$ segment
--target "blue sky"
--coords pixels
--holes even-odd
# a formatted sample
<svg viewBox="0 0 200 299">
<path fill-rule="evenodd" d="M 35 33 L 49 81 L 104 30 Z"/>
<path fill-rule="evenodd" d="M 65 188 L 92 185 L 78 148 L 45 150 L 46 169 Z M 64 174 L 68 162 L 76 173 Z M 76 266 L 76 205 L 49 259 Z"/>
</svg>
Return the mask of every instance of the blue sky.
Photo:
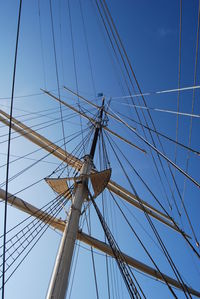
<svg viewBox="0 0 200 299">
<path fill-rule="evenodd" d="M 143 93 L 178 88 L 178 83 L 180 1 L 155 1 L 107 0 L 108 5 L 125 47 Z M 44 88 L 58 94 L 51 25 L 49 0 L 42 1 L 23 1 L 18 53 L 14 107 L 14 115 L 30 126 L 36 126 L 46 121 L 60 118 L 58 103 L 42 93 L 40 89 Z M 123 96 L 129 95 L 94 2 L 90 0 L 81 1 L 84 19 L 83 25 L 79 0 L 69 1 L 71 15 L 78 90 L 84 96 L 93 101 L 99 91 L 106 95 L 106 101 L 113 97 L 123 97 L 118 100 L 111 100 L 111 107 L 116 113 L 121 112 L 136 120 L 135 110 L 123 105 L 126 101 Z M 42 238 L 6 285 L 5 299 L 20 298 L 44 298 L 47 290 L 60 238 L 59 234 L 49 228 Z M 73 105 L 77 99 L 62 89 L 63 84 L 75 91 L 76 85 L 68 5 L 68 1 L 60 0 L 52 0 L 52 4 L 59 83 L 63 100 Z M 0 57 L 0 98 L 2 110 L 9 111 L 18 10 L 19 2 L 15 0 L 0 2 L 0 34 L 1 38 Z M 198 8 L 198 0 L 184 1 L 182 5 L 182 34 L 180 87 L 193 86 L 197 28 Z M 115 139 L 119 146 L 165 207 L 169 211 L 164 192 L 157 176 L 148 147 L 125 127 L 109 120 L 108 126 L 142 148 L 146 149 L 148 153 L 144 155 Z M 200 272 L 199 261 L 188 248 L 181 236 L 159 223 L 154 221 L 176 264 L 188 284 L 198 289 Z M 106 209 L 106 219 L 121 249 L 130 255 L 150 265 L 149 260 L 141 248 L 117 209 L 108 193 L 104 197 Z M 90 248 L 83 244 L 75 249 L 79 253 L 72 291 L 66 298 L 96 298 Z M 163 272 L 173 276 L 169 266 L 155 243 L 155 238 L 143 214 L 129 205 L 124 206 L 118 198 L 127 216 L 149 250 L 160 266 Z M 9 192 L 15 193 L 39 179 L 50 175 L 60 162 L 55 157 L 49 156 L 44 160 L 51 163 L 41 162 L 23 173 L 9 184 Z M 56 196 L 44 181 L 22 192 L 18 196 L 38 207 L 42 207 Z M 199 189 L 190 182 L 186 182 L 185 203 L 199 240 Z M 134 272 L 142 286 L 147 298 L 171 298 L 167 287 L 139 273 Z M 176 140 L 176 115 L 152 111 L 152 116 L 158 131 Z M 177 92 L 158 95 L 154 94 L 146 97 L 147 106 L 177 111 Z M 114 262 L 110 258 L 111 298 L 128 298 L 128 294 Z M 108 298 L 105 257 L 95 251 L 95 261 L 100 298 Z M 11 144 L 11 155 L 22 156 L 39 148 L 22 137 L 13 140 Z M 110 148 L 107 144 L 112 170 L 112 179 L 132 191 Z M 122 160 L 140 197 L 158 208 L 158 206 L 128 165 Z M 179 116 L 178 141 L 188 145 L 190 117 Z M 39 133 L 55 142 L 63 137 L 61 123 L 57 124 L 40 129 Z M 171 197 L 169 188 L 162 173 L 162 178 L 173 208 L 170 212 L 176 221 L 191 235 L 191 232 L 184 214 L 179 218 Z M 190 113 L 192 105 L 192 90 L 180 92 L 180 111 Z M 8 228 L 11 228 L 27 216 L 9 206 L 8 211 Z M 199 157 L 191 152 L 188 171 L 198 182 L 199 179 Z M 104 236 L 96 215 L 91 207 L 92 235 L 104 241 Z M 191 148 L 199 149 L 199 117 L 193 120 Z M 10 165 L 10 177 L 33 163 L 31 160 L 22 159 Z M 76 117 L 69 122 L 65 122 L 66 137 L 80 129 L 80 118 Z M 187 151 L 177 148 L 177 163 L 182 169 L 186 168 Z M 167 156 L 174 161 L 175 157 L 175 145 L 162 139 Z M 179 208 L 182 212 L 181 203 L 169 173 L 168 166 L 164 162 L 164 167 Z M 5 142 L 1 143 L 0 156 L 1 165 L 5 164 L 7 147 Z M 34 113 L 46 114 L 45 109 L 52 109 L 52 114 L 28 120 L 35 115 L 20 116 L 26 113 Z M 184 177 L 176 171 L 175 176 L 182 195 L 184 185 Z M 199 90 L 195 91 L 194 113 L 199 115 Z M 44 150 L 31 155 L 31 159 L 39 159 L 46 154 Z M 0 124 L 2 142 L 6 140 L 7 129 Z M 67 149 L 70 153 L 80 139 L 67 144 Z M 1 167 L 1 183 L 5 181 L 5 167 Z M 3 219 L 4 205 L 0 202 L 1 219 Z M 199 60 L 197 66 L 197 85 L 199 85 Z M 88 57 L 87 46 L 89 49 L 93 78 Z M 97 154 L 95 161 L 98 168 L 100 158 Z M 130 122 L 142 134 L 141 127 Z M 185 298 L 181 292 L 177 291 L 178 298 Z M 84 24 L 88 43 L 87 45 L 84 34 Z M 70 112 L 65 109 L 63 113 L 66 117 Z M 96 202 L 102 208 L 100 197 Z M 83 128 L 87 127 L 87 122 L 83 120 Z M 134 82 L 135 92 L 139 92 Z M 60 216 L 66 218 L 63 211 Z M 87 225 L 82 229 L 87 232 Z M 40 18 L 38 4 L 40 8 Z"/>
</svg>

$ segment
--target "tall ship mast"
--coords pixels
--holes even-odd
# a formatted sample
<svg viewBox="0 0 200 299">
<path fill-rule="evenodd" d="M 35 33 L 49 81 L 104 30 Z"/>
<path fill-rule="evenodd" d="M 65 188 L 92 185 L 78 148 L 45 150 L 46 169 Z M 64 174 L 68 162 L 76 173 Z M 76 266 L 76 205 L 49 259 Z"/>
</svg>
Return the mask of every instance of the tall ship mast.
<svg viewBox="0 0 200 299">
<path fill-rule="evenodd" d="M 92 1 L 72 0 L 26 2 L 19 0 L 2 4 L 1 14 L 2 26 L 8 34 L 2 35 L 2 79 L 0 121 L 2 150 L 0 154 L 1 162 L 0 208 L 1 212 L 1 295 L 1 299 L 22 298 L 70 299 L 77 298 L 196 298 L 200 298 L 199 201 L 199 119 L 199 41 L 200 1 L 165 3 L 165 8 L 160 4 L 97 0 Z"/>
</svg>

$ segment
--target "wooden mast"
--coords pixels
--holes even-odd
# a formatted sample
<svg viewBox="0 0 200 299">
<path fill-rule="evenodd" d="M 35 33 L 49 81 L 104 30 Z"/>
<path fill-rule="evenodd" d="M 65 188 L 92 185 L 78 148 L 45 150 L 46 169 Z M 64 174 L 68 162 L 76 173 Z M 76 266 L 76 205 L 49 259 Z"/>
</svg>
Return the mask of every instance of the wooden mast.
<svg viewBox="0 0 200 299">
<path fill-rule="evenodd" d="M 20 198 L 13 195 L 9 193 L 8 196 L 8 203 L 24 212 L 37 218 L 51 226 L 51 227 L 60 231 L 64 232 L 66 225 L 65 221 L 53 217 L 49 214 L 37 208 L 25 201 Z M 171 277 L 163 273 L 161 274 L 155 269 L 132 257 L 122 252 L 123 255 L 129 265 L 148 275 L 157 279 L 164 282 L 163 276 L 167 282 L 171 285 L 179 289 L 182 289 L 182 287 L 178 281 Z M 113 256 L 113 253 L 109 245 L 79 230 L 77 234 L 77 239 L 94 248 L 109 255 L 109 256 Z M 191 287 L 187 286 L 187 288 L 191 294 L 196 296 L 200 298 L 200 292 L 191 288 Z M 5 191 L 0 188 L 0 198 L 5 201 Z"/>
<path fill-rule="evenodd" d="M 51 279 L 46 299 L 64 299 L 66 295 L 68 284 L 71 266 L 75 243 L 77 235 L 79 228 L 79 217 L 80 219 L 82 205 L 84 200 L 87 199 L 88 187 L 88 176 L 91 172 L 93 161 L 94 156 L 99 134 L 99 131 L 102 125 L 102 121 L 104 104 L 104 99 L 103 97 L 101 109 L 100 108 L 99 117 L 95 125 L 96 127 L 92 144 L 90 154 L 85 156 L 83 165 L 80 172 L 80 180 L 76 183 L 75 194 L 72 198 L 72 202 L 68 218 L 61 241 L 55 264 L 53 273 Z"/>
</svg>

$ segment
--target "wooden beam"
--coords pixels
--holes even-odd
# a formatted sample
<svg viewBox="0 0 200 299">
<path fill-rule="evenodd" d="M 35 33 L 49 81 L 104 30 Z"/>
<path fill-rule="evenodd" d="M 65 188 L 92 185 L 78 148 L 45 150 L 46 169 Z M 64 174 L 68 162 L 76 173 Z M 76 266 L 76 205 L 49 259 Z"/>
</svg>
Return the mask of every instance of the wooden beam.
<svg viewBox="0 0 200 299">
<path fill-rule="evenodd" d="M 49 92 L 42 89 L 42 91 L 57 101 L 63 105 L 67 107 L 78 114 L 84 118 L 85 118 L 91 122 L 91 123 L 95 124 L 95 120 L 92 118 L 88 116 L 84 113 L 75 108 L 62 100 L 58 98 Z M 114 136 L 120 139 L 126 143 L 134 148 L 135 148 L 142 152 L 146 154 L 146 151 L 143 149 L 134 144 L 130 141 L 123 137 L 107 127 L 103 127 L 103 129 L 107 131 Z"/>
<path fill-rule="evenodd" d="M 26 138 L 39 146 L 70 166 L 74 168 L 79 171 L 82 166 L 83 162 L 74 156 L 75 155 L 70 154 L 58 146 L 57 146 L 46 138 L 33 130 L 24 124 L 13 117 L 11 126 L 13 130 L 14 130 Z M 136 196 L 135 196 L 130 192 L 121 186 L 111 180 L 110 180 L 107 186 L 107 190 L 108 189 L 132 205 L 143 211 L 142 205 L 139 202 Z M 168 216 L 156 209 L 152 206 L 146 202 L 142 200 L 142 204 L 143 204 L 145 208 L 147 213 L 156 219 L 169 227 L 174 229 L 174 230 L 178 231 L 175 225 L 172 224 L 171 220 Z M 0 110 L 0 121 L 4 123 L 5 125 L 9 126 L 9 116 L 5 111 Z M 95 170 L 92 171 L 95 172 Z"/>
<path fill-rule="evenodd" d="M 41 220 L 45 219 L 44 222 L 49 224 L 52 228 L 57 229 L 63 233 L 66 223 L 64 221 L 51 216 L 51 215 L 37 208 L 23 200 L 9 193 L 8 194 L 8 203 L 13 206 Z M 164 282 L 164 279 L 172 286 L 182 290 L 181 284 L 174 279 L 164 273 L 160 274 L 157 270 L 129 256 L 122 252 L 122 256 L 123 255 L 127 263 L 134 268 L 138 269 L 140 271 L 157 279 Z M 114 257 L 112 250 L 109 245 L 80 231 L 79 231 L 77 235 L 77 239 L 94 248 L 110 256 Z M 190 293 L 200 298 L 200 292 L 193 289 L 188 286 L 186 286 Z M 0 198 L 5 201 L 5 191 L 2 189 L 0 189 Z"/>
</svg>

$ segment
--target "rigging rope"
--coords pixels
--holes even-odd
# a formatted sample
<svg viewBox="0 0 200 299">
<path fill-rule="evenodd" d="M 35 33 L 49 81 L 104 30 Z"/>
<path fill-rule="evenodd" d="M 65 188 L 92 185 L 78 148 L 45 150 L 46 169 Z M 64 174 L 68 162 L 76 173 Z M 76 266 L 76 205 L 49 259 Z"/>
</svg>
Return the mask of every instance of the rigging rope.
<svg viewBox="0 0 200 299">
<path fill-rule="evenodd" d="M 181 67 L 181 44 L 182 26 L 182 0 L 180 0 L 180 13 L 179 36 L 179 57 L 178 74 L 178 86 L 177 103 L 177 112 L 178 112 L 179 112 L 179 108 L 180 94 L 180 85 Z M 179 116 L 179 115 L 180 114 L 177 113 L 176 128 L 176 137 L 175 152 L 175 156 L 174 161 L 176 165 L 177 154 L 177 151 L 178 135 Z"/>
<path fill-rule="evenodd" d="M 141 135 L 139 133 L 132 129 L 130 125 L 129 125 L 124 121 L 123 121 L 126 126 L 133 132 L 142 140 L 150 147 L 155 151 L 162 157 L 167 161 L 181 173 L 197 186 L 199 188 L 200 188 L 200 184 L 187 173 L 177 165 L 164 154 L 153 145 L 149 142 Z M 111 108 L 110 109 L 113 113 L 119 117 Z M 122 120 L 121 117 L 120 119 Z"/>
<path fill-rule="evenodd" d="M 199 44 L 199 36 L 200 18 L 200 2 L 199 0 L 198 14 L 197 29 L 196 46 L 195 60 L 194 75 L 194 86 L 196 85 L 197 75 L 198 56 Z M 190 119 L 189 136 L 188 143 L 188 147 L 190 147 L 191 143 L 192 130 L 192 126 L 193 122 L 192 117 Z M 192 106 L 191 110 L 193 114 L 194 109 L 195 93 L 195 89 L 193 89 L 192 102 Z M 189 163 L 190 154 L 188 150 L 186 161 L 186 172 L 188 171 Z M 186 184 L 186 180 L 184 180 L 183 193 L 183 199 L 182 203 L 184 202 L 185 192 Z M 197 241 L 197 245 L 199 246 L 199 242 L 196 240 Z M 191 226 L 191 228 L 193 232 L 193 228 Z"/>
<path fill-rule="evenodd" d="M 61 98 L 60 95 L 60 90 L 59 86 L 60 86 L 59 82 L 58 67 L 57 59 L 56 48 L 55 41 L 54 24 L 53 20 L 52 5 L 52 0 L 49 0 L 50 8 L 51 25 L 52 34 L 53 44 L 54 53 L 55 67 L 56 73 L 57 89 L 59 99 Z M 63 115 L 61 103 L 59 101 L 60 112 L 60 116 L 62 128 L 62 130 L 64 142 L 65 144 L 65 132 L 63 119 Z M 66 148 L 65 146 L 65 150 L 66 152 Z"/>
<path fill-rule="evenodd" d="M 129 104 L 116 102 L 117 105 L 121 105 L 133 107 L 140 109 L 156 111 L 157 112 L 162 112 L 172 114 L 184 116 L 187 116 L 195 118 L 200 118 L 200 115 L 196 114 L 187 113 L 181 112 L 179 112 L 179 110 L 176 111 L 163 109 L 150 107 L 144 106 L 133 105 Z"/>
<path fill-rule="evenodd" d="M 147 298 L 146 297 L 143 292 L 136 279 L 136 278 L 132 272 L 130 267 L 127 263 L 120 250 L 119 247 L 116 242 L 101 213 L 94 200 L 89 192 L 90 199 L 92 202 L 97 214 L 110 246 L 114 255 L 120 271 L 126 285 L 131 298 L 135 299 L 135 298 L 139 299 L 143 298 Z M 133 282 L 132 277 L 133 277 L 136 283 L 136 284 Z M 141 296 L 137 288 L 138 287 L 141 293 Z"/>
<path fill-rule="evenodd" d="M 149 92 L 143 93 L 133 94 L 126 96 L 116 96 L 112 97 L 113 100 L 120 99 L 125 99 L 137 97 L 154 95 L 158 94 L 162 94 L 176 92 L 192 90 L 196 89 L 200 89 L 200 85 L 195 85 L 197 86 L 190 86 L 181 88 L 171 89 L 164 90 L 160 91 Z"/>
<path fill-rule="evenodd" d="M 105 132 L 107 138 L 110 144 L 109 138 L 111 139 L 113 144 L 117 147 L 118 150 L 126 161 L 131 168 L 144 185 L 153 197 L 157 203 L 169 218 L 173 223 L 174 225 L 184 238 L 190 247 L 197 256 L 199 259 L 200 257 L 200 256 L 196 249 L 194 247 L 188 239 L 188 238 L 184 232 L 182 231 L 174 220 L 169 214 L 167 211 L 155 195 L 147 184 L 144 180 L 139 174 L 134 167 L 126 157 L 122 151 L 120 149 L 113 139 L 114 138 L 109 137 L 108 139 L 108 134 Z"/>
<path fill-rule="evenodd" d="M 98 287 L 97 278 L 96 269 L 95 265 L 94 254 L 92 246 L 90 246 L 90 247 L 92 262 L 93 271 L 95 284 L 96 294 L 96 298 L 99 299 L 99 294 Z M 90 211 L 88 208 L 88 220 L 87 217 L 85 218 L 86 220 L 87 227 L 89 235 L 91 236 L 91 224 Z"/>
<path fill-rule="evenodd" d="M 191 296 L 191 295 L 187 287 L 184 283 L 182 278 L 169 253 L 160 236 L 156 228 L 147 212 L 145 207 L 141 201 L 136 191 L 136 190 L 131 181 L 130 178 L 125 170 L 125 169 L 116 152 L 111 142 L 109 142 L 110 145 L 121 168 L 122 168 L 123 172 L 126 177 L 128 181 L 130 186 L 138 200 L 143 210 L 148 222 L 149 222 L 150 226 L 158 241 L 166 257 L 166 258 L 170 265 L 178 281 L 179 282 L 186 297 L 187 299 L 189 294 L 190 299 L 192 299 Z"/>
<path fill-rule="evenodd" d="M 92 85 L 92 90 L 93 88 L 94 95 L 96 95 L 96 90 L 94 78 L 94 74 L 92 64 L 91 57 L 89 49 L 89 45 L 88 41 L 86 28 L 84 16 L 83 11 L 82 2 L 83 1 L 79 0 L 79 4 L 80 8 L 81 16 L 83 28 L 84 36 L 87 52 L 88 60 L 90 69 L 90 73 Z"/>
<path fill-rule="evenodd" d="M 46 231 L 50 225 L 53 218 L 57 216 L 58 214 L 62 209 L 62 207 L 61 207 L 55 211 L 49 216 L 45 216 L 49 218 L 48 219 L 44 224 L 42 227 L 41 223 L 39 226 L 41 227 L 39 231 L 37 230 L 36 229 L 36 234 L 32 239 L 26 246 L 22 246 L 23 249 L 22 250 L 20 253 L 18 251 L 18 255 L 8 267 L 6 271 L 12 266 L 12 265 L 21 255 L 28 247 L 37 236 L 37 238 L 36 240 L 31 247 L 22 259 L 18 264 L 7 278 L 5 282 L 6 284 L 7 282 L 25 259 L 30 252 L 40 239 Z M 45 220 L 44 218 L 43 220 Z M 42 231 L 43 229 L 43 233 Z"/>
<path fill-rule="evenodd" d="M 121 58 L 128 77 L 130 82 L 133 89 L 134 91 L 134 86 L 124 58 L 116 37 L 114 33 L 115 30 L 116 32 L 116 30 L 115 26 L 113 31 L 112 27 L 111 24 L 112 23 L 114 27 L 113 21 L 112 18 L 109 12 L 108 12 L 111 19 L 111 22 L 109 20 L 104 7 L 103 6 L 102 1 L 100 1 L 101 4 L 103 8 L 105 16 L 110 28 L 113 37 L 115 42 Z M 157 165 L 151 149 L 150 148 L 150 153 L 155 167 L 161 184 L 168 202 L 169 202 L 168 196 L 165 188 L 165 184 L 164 184 L 162 179 Z M 117 56 L 116 51 L 110 35 L 109 33 L 104 19 L 99 6 L 97 0 L 96 0 L 96 4 L 101 17 L 106 31 L 108 35 L 112 48 L 117 58 Z M 158 154 L 157 156 L 160 163 L 171 192 L 174 199 L 173 194 L 168 180 L 161 160 Z M 135 111 L 139 121 L 142 124 L 140 116 L 136 108 L 135 107 Z M 127 81 L 124 77 L 129 94 L 131 95 L 131 92 Z M 143 132 L 146 139 L 147 139 L 147 137 L 143 127 L 142 128 Z M 142 111 L 143 116 L 147 126 L 147 122 L 145 116 Z M 152 140 L 155 145 L 152 135 L 149 131 Z M 128 62 L 131 68 L 132 73 L 133 71 L 129 60 Z M 117 32 L 117 36 L 119 40 L 120 38 Z M 127 55 L 125 55 L 127 59 L 128 60 L 127 54 L 125 53 Z M 122 51 L 125 51 L 124 47 Z M 133 99 L 132 97 L 132 101 L 134 105 Z M 120 39 L 120 43 L 121 45 L 121 41 Z"/>
<path fill-rule="evenodd" d="M 129 59 L 126 51 L 123 44 L 118 32 L 108 8 L 105 0 L 99 0 L 102 6 L 108 23 L 114 39 L 122 60 L 131 84 L 134 90 L 134 88 L 133 83 L 131 79 L 130 74 L 128 70 L 128 67 L 130 68 L 130 71 L 136 83 L 138 89 L 140 93 L 145 106 L 147 106 L 143 95 L 135 74 L 132 67 L 131 63 Z M 174 195 L 174 193 L 169 182 L 168 178 L 163 165 L 162 161 L 157 151 L 157 156 L 166 179 L 175 205 L 178 213 L 180 215 L 176 201 Z M 174 177 L 169 161 L 167 161 L 167 164 L 174 183 L 176 188 L 179 195 L 181 198 L 181 194 L 177 184 Z M 156 131 L 155 125 L 151 116 L 150 112 L 147 110 L 148 115 L 155 131 Z M 165 152 L 163 146 L 159 137 L 159 135 L 157 135 L 158 140 L 164 154 L 165 154 Z M 153 143 L 153 146 L 156 147 L 151 131 L 149 131 L 150 136 Z M 142 110 L 142 114 L 147 126 L 147 120 Z M 136 108 L 135 109 L 138 117 L 140 122 L 141 122 L 139 115 Z M 123 54 L 125 55 L 126 60 L 128 64 L 128 66 L 126 64 Z M 155 160 L 152 154 L 151 155 L 155 166 Z M 158 173 L 158 168 L 156 165 L 156 169 Z M 144 129 L 143 132 L 145 134 Z M 160 178 L 159 172 L 158 174 Z M 120 48 L 121 46 L 122 50 Z M 130 91 L 129 94 L 131 94 Z M 147 139 L 146 136 L 145 139 Z M 110 22 L 109 20 L 110 17 Z M 163 182 L 162 185 L 163 187 Z"/>
<path fill-rule="evenodd" d="M 142 247 L 143 248 L 145 252 L 148 256 L 153 264 L 156 268 L 157 270 L 160 274 L 170 291 L 174 297 L 174 298 L 178 298 L 177 297 L 174 292 L 172 288 L 167 281 L 165 277 L 158 267 L 156 263 L 147 249 L 139 236 L 136 232 L 132 225 L 131 224 L 123 211 L 119 205 L 111 192 L 110 193 L 110 194 L 114 201 L 124 218 L 134 234 Z"/>
<path fill-rule="evenodd" d="M 74 42 L 73 33 L 72 22 L 71 11 L 70 2 L 69 0 L 67 1 L 68 7 L 69 18 L 70 30 L 71 39 L 72 49 L 73 59 L 74 71 L 75 79 L 76 89 L 77 95 L 79 91 L 78 82 L 77 69 L 76 62 L 76 58 L 75 53 Z M 80 103 L 79 96 L 77 96 L 78 102 L 79 112 L 80 110 Z M 80 115 L 80 120 L 81 130 L 82 128 L 82 120 Z M 85 146 L 83 142 L 84 155 L 85 153 Z M 82 138 L 83 140 L 83 135 Z"/>
<path fill-rule="evenodd" d="M 40 0 L 38 0 L 38 11 L 39 25 L 39 29 L 40 33 L 39 31 L 40 38 L 41 52 L 42 63 L 43 73 L 44 83 L 45 89 L 47 85 L 46 81 L 47 83 L 46 76 L 45 67 L 44 52 L 44 48 L 42 36 L 42 32 L 41 17 L 40 2 Z"/>
<path fill-rule="evenodd" d="M 8 191 L 9 170 L 10 155 L 11 139 L 11 129 L 13 110 L 14 97 L 15 85 L 16 70 L 17 62 L 18 46 L 20 29 L 21 13 L 22 4 L 22 0 L 20 0 L 18 13 L 17 30 L 16 38 L 15 53 L 13 70 L 12 87 L 11 95 L 10 112 L 9 130 L 8 137 L 7 161 L 6 178 L 6 197 L 5 201 L 4 218 L 4 228 L 3 249 L 3 257 L 2 278 L 2 299 L 4 299 L 5 293 L 5 270 L 6 250 L 6 241 L 7 221 L 7 211 Z"/>
<path fill-rule="evenodd" d="M 177 142 L 173 139 L 166 135 L 165 135 L 162 133 L 144 125 L 143 123 L 142 126 L 146 129 L 150 130 L 155 133 L 172 142 L 186 149 L 187 149 L 192 152 L 198 155 L 199 156 L 200 156 L 200 152 L 195 149 L 194 149 L 183 144 L 179 142 Z M 118 114 L 132 121 L 133 122 L 139 124 L 137 125 L 141 125 L 140 123 L 133 119 L 118 111 L 116 111 Z"/>
</svg>

